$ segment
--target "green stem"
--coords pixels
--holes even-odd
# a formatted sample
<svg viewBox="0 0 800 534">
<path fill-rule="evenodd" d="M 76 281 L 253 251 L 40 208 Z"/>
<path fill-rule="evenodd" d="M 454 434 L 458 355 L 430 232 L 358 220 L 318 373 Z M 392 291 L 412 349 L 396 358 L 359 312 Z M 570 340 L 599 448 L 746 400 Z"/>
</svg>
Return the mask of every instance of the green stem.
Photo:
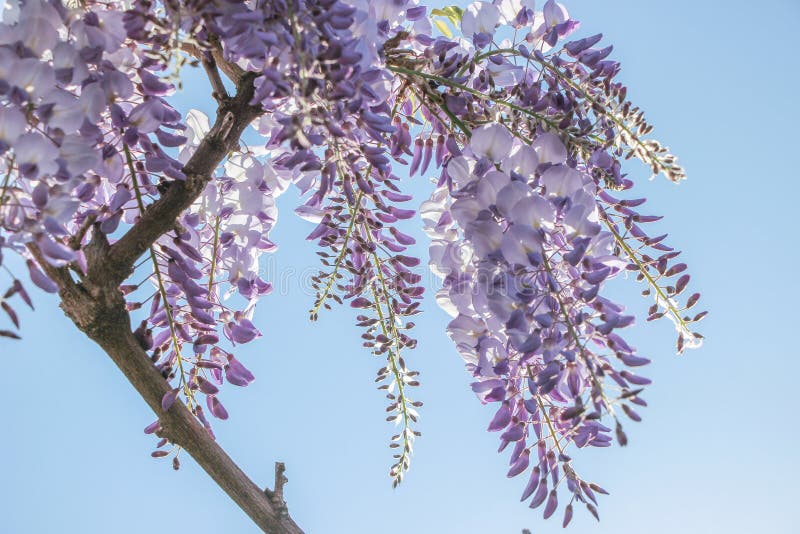
<svg viewBox="0 0 800 534">
<path fill-rule="evenodd" d="M 404 390 L 405 385 L 398 366 L 399 347 L 394 314 L 389 303 L 387 301 L 387 314 L 392 326 L 390 333 L 386 326 L 387 321 L 380 305 L 377 292 L 373 285 L 372 292 L 375 305 L 383 333 L 387 338 L 391 338 L 396 350 L 388 349 L 388 361 L 390 368 L 398 387 L 397 404 L 403 420 L 403 451 L 395 466 L 396 470 L 394 476 L 397 484 L 404 469 L 404 465 L 410 449 L 410 442 L 408 436 L 408 432 L 411 426 L 406 397 Z M 376 266 L 383 293 L 388 300 L 387 288 L 378 263 Z M 376 262 L 378 258 L 373 253 L 373 257 Z"/>
<path fill-rule="evenodd" d="M 177 334 L 171 307 L 168 300 L 165 288 L 155 252 L 153 246 L 149 246 L 149 254 L 157 280 L 158 290 L 164 305 L 171 336 L 171 340 L 176 354 L 180 375 L 180 384 L 189 403 L 190 409 L 194 400 L 194 396 L 185 378 L 185 373 L 182 361 L 183 359 Z M 144 213 L 145 209 L 136 174 L 133 163 L 133 158 L 128 145 L 123 143 L 123 148 L 125 153 L 127 165 L 130 173 L 136 199 L 140 213 Z"/>
<path fill-rule="evenodd" d="M 221 217 L 217 216 L 215 220 L 214 237 L 211 262 L 208 285 L 208 290 L 209 300 L 211 300 L 215 273 L 217 262 L 217 255 L 219 244 L 219 240 L 221 221 Z"/>
<path fill-rule="evenodd" d="M 542 249 L 543 264 L 547 273 L 557 286 L 557 291 L 553 291 L 552 293 L 558 304 L 565 324 L 579 351 L 581 356 L 585 363 L 592 379 L 592 381 L 596 387 L 609 414 L 615 418 L 613 407 L 603 391 L 601 383 L 592 369 L 592 363 L 589 356 L 586 351 L 574 326 L 568 315 L 567 310 L 561 297 L 561 291 L 559 283 L 553 272 L 546 254 Z"/>
<path fill-rule="evenodd" d="M 661 162 L 657 154 L 653 153 L 637 134 L 632 131 L 625 121 L 621 119 L 615 114 L 615 110 L 608 108 L 609 113 L 605 114 L 616 125 L 628 135 L 648 156 L 652 163 L 658 166 L 662 171 L 667 168 L 665 164 Z M 584 90 L 554 66 L 531 55 L 532 59 L 554 74 L 568 85 L 590 103 L 595 106 L 605 109 L 606 107 L 600 101 Z"/>
<path fill-rule="evenodd" d="M 325 301 L 332 288 L 341 264 L 347 251 L 347 245 L 351 237 L 355 226 L 356 214 L 358 213 L 363 195 L 363 191 L 359 191 L 353 208 L 351 208 L 351 217 L 340 251 L 334 264 L 333 270 L 329 276 L 326 286 L 323 292 L 316 301 L 315 305 L 310 314 L 312 318 L 316 317 L 321 307 Z"/>
<path fill-rule="evenodd" d="M 391 71 L 409 76 L 416 76 L 456 88 L 473 95 L 483 100 L 487 100 L 521 113 L 533 117 L 552 128 L 557 129 L 557 123 L 544 116 L 512 103 L 486 94 L 462 84 L 453 81 L 443 77 L 398 66 L 390 65 L 388 67 Z"/>
<path fill-rule="evenodd" d="M 649 272 L 647 268 L 636 255 L 635 251 L 630 247 L 622 236 L 621 236 L 607 216 L 603 216 L 602 219 L 607 227 L 614 237 L 616 241 L 631 261 L 635 264 L 650 286 L 657 293 L 657 303 L 662 305 L 670 313 L 680 326 L 683 332 L 692 335 L 688 326 L 681 316 L 679 310 L 673 306 L 670 299 Z"/>
<path fill-rule="evenodd" d="M 14 163 L 14 156 L 12 156 L 9 162 L 8 166 L 8 170 L 4 178 L 2 188 L 0 191 L 0 209 L 4 206 L 6 193 L 9 185 Z"/>
<path fill-rule="evenodd" d="M 535 397 L 550 433 L 556 447 L 559 453 L 563 454 L 563 450 L 560 444 L 555 431 L 554 427 L 541 398 L 538 394 Z"/>
</svg>

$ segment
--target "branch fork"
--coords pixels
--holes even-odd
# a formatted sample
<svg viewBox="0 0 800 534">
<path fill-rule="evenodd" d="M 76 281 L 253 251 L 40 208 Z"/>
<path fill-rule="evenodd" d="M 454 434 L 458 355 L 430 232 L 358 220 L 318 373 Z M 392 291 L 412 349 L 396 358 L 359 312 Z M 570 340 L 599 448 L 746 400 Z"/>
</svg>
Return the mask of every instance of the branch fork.
<svg viewBox="0 0 800 534">
<path fill-rule="evenodd" d="M 227 64 L 218 51 L 212 55 L 216 63 L 236 84 L 236 95 L 220 98 L 216 121 L 184 168 L 187 180 L 172 182 L 170 187 L 141 213 L 139 220 L 117 242 L 111 244 L 93 221 L 80 231 L 93 234 L 85 250 L 88 271 L 73 276 L 68 267 L 56 267 L 49 264 L 35 243 L 28 243 L 28 250 L 42 269 L 58 286 L 62 309 L 75 325 L 106 352 L 158 417 L 163 436 L 187 452 L 263 531 L 275 534 L 302 534 L 302 530 L 288 515 L 283 496 L 283 487 L 286 482 L 284 463 L 276 463 L 275 491 L 262 490 L 235 463 L 182 403 L 175 402 L 166 412 L 161 405 L 162 398 L 171 388 L 134 335 L 120 285 L 133 271 L 135 262 L 166 232 L 173 228 L 179 215 L 197 199 L 213 176 L 213 172 L 228 154 L 238 147 L 240 137 L 246 127 L 264 111 L 252 105 L 254 73 L 244 73 L 238 66 Z M 218 73 L 212 84 L 221 86 Z"/>
</svg>

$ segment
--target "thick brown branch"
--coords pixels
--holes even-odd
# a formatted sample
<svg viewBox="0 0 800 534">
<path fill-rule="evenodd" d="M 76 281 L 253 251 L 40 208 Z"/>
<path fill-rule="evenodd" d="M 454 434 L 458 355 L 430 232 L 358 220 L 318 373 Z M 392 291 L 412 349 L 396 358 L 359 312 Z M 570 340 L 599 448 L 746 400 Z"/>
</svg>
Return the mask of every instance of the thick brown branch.
<svg viewBox="0 0 800 534">
<path fill-rule="evenodd" d="M 265 532 L 294 534 L 302 532 L 298 526 L 270 501 L 268 495 L 248 477 L 196 420 L 182 403 L 176 402 L 166 414 L 161 408 L 161 399 L 170 388 L 131 333 L 127 314 L 114 317 L 110 324 L 95 329 L 93 338 L 108 354 L 157 415 L 166 437 L 189 453 L 213 479 L 252 519 Z M 125 327 L 118 323 L 122 320 L 128 323 Z"/>
<path fill-rule="evenodd" d="M 130 275 L 134 263 L 156 240 L 173 226 L 176 218 L 198 198 L 211 178 L 213 172 L 231 150 L 237 147 L 241 135 L 246 127 L 264 111 L 250 104 L 253 94 L 253 73 L 248 73 L 241 77 L 236 96 L 223 101 L 218 110 L 216 121 L 184 168 L 187 180 L 171 182 L 165 193 L 146 209 L 134 226 L 111 247 L 103 261 L 89 267 L 88 279 L 118 285 Z"/>
<path fill-rule="evenodd" d="M 171 388 L 132 333 L 129 315 L 125 308 L 124 297 L 115 284 L 87 285 L 74 282 L 66 269 L 53 267 L 47 263 L 36 245 L 31 244 L 28 249 L 48 275 L 59 287 L 62 308 L 79 329 L 98 344 L 109 356 L 155 413 L 163 430 L 162 435 L 188 452 L 212 478 L 250 517 L 265 532 L 276 534 L 302 534 L 302 531 L 286 513 L 285 504 L 276 502 L 247 476 L 210 435 L 182 403 L 176 401 L 166 413 L 161 406 L 162 397 Z M 108 245 L 104 238 L 93 238 L 91 248 L 87 248 L 87 259 L 98 257 Z M 97 235 L 103 235 L 96 229 Z"/>
<path fill-rule="evenodd" d="M 183 403 L 175 402 L 166 413 L 161 407 L 162 397 L 171 388 L 132 333 L 131 322 L 119 284 L 130 275 L 135 261 L 162 235 L 173 227 L 177 218 L 202 192 L 217 167 L 231 150 L 235 149 L 245 128 L 262 113 L 261 109 L 250 105 L 254 91 L 252 74 L 237 76 L 237 92 L 233 98 L 221 98 L 215 123 L 184 168 L 187 180 L 173 182 L 162 196 L 142 213 L 140 218 L 122 238 L 112 245 L 95 224 L 91 240 L 84 248 L 89 273 L 76 281 L 67 269 L 50 266 L 34 243 L 29 245 L 28 250 L 58 287 L 63 309 L 80 330 L 102 347 L 158 417 L 163 436 L 184 449 L 251 518 L 263 531 L 278 534 L 301 534 L 301 530 L 288 515 L 282 498 L 277 503 L 263 490 L 247 477 L 196 419 Z M 277 482 L 280 495 L 284 479 Z"/>
</svg>

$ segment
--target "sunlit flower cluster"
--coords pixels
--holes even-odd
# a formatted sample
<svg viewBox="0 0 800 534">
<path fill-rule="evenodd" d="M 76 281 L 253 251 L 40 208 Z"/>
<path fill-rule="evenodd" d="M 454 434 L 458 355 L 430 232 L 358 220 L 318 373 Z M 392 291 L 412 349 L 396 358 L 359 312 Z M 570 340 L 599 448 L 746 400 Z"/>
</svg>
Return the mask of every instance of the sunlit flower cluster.
<svg viewBox="0 0 800 534">
<path fill-rule="evenodd" d="M 501 451 L 511 445 L 508 476 L 527 475 L 523 497 L 549 517 L 563 504 L 565 526 L 579 503 L 597 517 L 596 494 L 605 490 L 578 475 L 571 456 L 576 449 L 627 443 L 621 419 L 640 420 L 641 392 L 649 382 L 634 369 L 647 363 L 621 335 L 635 319 L 606 296 L 605 281 L 632 272 L 654 302 L 647 320 L 668 317 L 678 330 L 678 353 L 702 342 L 691 326 L 705 314 L 686 315 L 700 295 L 680 300 L 690 280 L 678 253 L 643 228 L 661 218 L 638 213 L 645 200 L 628 198 L 634 182 L 623 173 L 622 161 L 633 156 L 676 183 L 686 177 L 673 155 L 648 135 L 652 129 L 616 77 L 620 67 L 598 35 L 565 42 L 579 26 L 561 3 L 505 0 L 432 10 L 414 0 L 310 0 L 193 2 L 30 0 L 6 3 L 0 30 L 0 263 L 11 277 L 0 305 L 17 330 L 16 299 L 33 306 L 22 281 L 2 263 L 4 253 L 23 257 L 31 283 L 48 292 L 65 290 L 54 269 L 81 285 L 107 249 L 122 240 L 180 192 L 192 194 L 120 280 L 135 339 L 170 385 L 161 409 L 182 402 L 213 436 L 207 413 L 222 420 L 230 416 L 220 399 L 224 384 L 248 386 L 255 378 L 234 352 L 262 335 L 253 315 L 258 300 L 273 289 L 259 260 L 277 247 L 269 237 L 278 217 L 276 198 L 295 186 L 303 199 L 294 212 L 314 224 L 307 239 L 318 244 L 323 269 L 313 280 L 316 293 L 310 318 L 336 303 L 354 308 L 364 345 L 382 359 L 376 380 L 388 399 L 387 419 L 400 427 L 389 446 L 397 450 L 389 473 L 396 485 L 409 467 L 420 403 L 409 398 L 419 374 L 406 365 L 407 353 L 419 343 L 410 333 L 424 293 L 418 259 L 408 252 L 415 240 L 403 226 L 419 215 L 431 240 L 429 266 L 444 282 L 435 299 L 453 318 L 446 328 L 473 379 L 476 396 L 497 408 L 488 430 L 500 433 Z M 171 105 L 183 68 L 203 67 L 219 108 L 215 121 L 195 109 L 183 115 Z M 417 214 L 400 169 L 412 176 L 439 174 L 433 192 Z M 245 107 L 253 143 L 235 143 L 219 148 Z M 145 429 L 162 437 L 153 456 L 176 456 L 157 420 Z M 220 152 L 213 172 L 199 171 L 214 150 Z M 16 330 L 0 329 L 0 337 L 18 337 Z"/>
</svg>

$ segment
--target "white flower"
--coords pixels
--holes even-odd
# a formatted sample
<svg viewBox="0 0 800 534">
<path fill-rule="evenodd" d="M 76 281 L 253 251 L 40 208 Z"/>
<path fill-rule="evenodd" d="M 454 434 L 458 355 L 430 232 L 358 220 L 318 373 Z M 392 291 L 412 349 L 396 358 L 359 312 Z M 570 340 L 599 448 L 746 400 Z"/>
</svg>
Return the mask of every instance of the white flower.
<svg viewBox="0 0 800 534">
<path fill-rule="evenodd" d="M 26 120 L 23 114 L 15 108 L 5 107 L 7 108 L 0 108 L 0 140 L 8 145 L 12 145 L 17 141 L 24 131 L 26 126 Z"/>
<path fill-rule="evenodd" d="M 532 145 L 538 155 L 540 163 L 546 163 L 559 164 L 566 162 L 567 151 L 560 139 L 555 135 L 551 133 L 543 133 L 536 138 Z"/>
<path fill-rule="evenodd" d="M 501 16 L 501 22 L 504 24 L 513 24 L 518 14 L 522 9 L 524 7 L 533 10 L 535 5 L 533 0 L 501 0 L 498 4 Z"/>
<path fill-rule="evenodd" d="M 487 69 L 492 76 L 492 77 L 496 85 L 506 87 L 516 85 L 521 82 L 525 74 L 524 68 L 508 63 L 503 63 L 499 65 L 492 62 L 487 62 Z"/>
<path fill-rule="evenodd" d="M 552 0 L 548 0 L 543 8 L 543 13 L 545 26 L 549 29 L 568 20 L 569 20 L 569 15 L 565 6 Z"/>
<path fill-rule="evenodd" d="M 470 147 L 475 154 L 480 157 L 485 157 L 494 162 L 500 162 L 509 154 L 512 147 L 513 137 L 506 127 L 499 124 L 493 123 L 474 130 L 470 141 Z"/>
<path fill-rule="evenodd" d="M 20 168 L 26 167 L 35 168 L 34 176 L 41 176 L 47 174 L 53 174 L 58 170 L 58 166 L 55 160 L 59 155 L 58 150 L 52 142 L 41 134 L 37 132 L 31 132 L 21 136 L 14 145 L 15 157 L 15 161 Z"/>
<path fill-rule="evenodd" d="M 511 219 L 515 221 L 515 225 L 523 224 L 536 229 L 542 228 L 551 229 L 553 228 L 556 215 L 556 211 L 552 204 L 541 196 L 537 195 L 521 199 L 511 210 Z"/>
<path fill-rule="evenodd" d="M 564 165 L 559 165 L 547 169 L 542 175 L 541 182 L 545 189 L 548 196 L 553 197 L 568 197 L 579 190 L 583 188 L 583 179 L 581 173 Z"/>
<path fill-rule="evenodd" d="M 530 146 L 519 144 L 515 148 L 508 159 L 504 164 L 504 169 L 510 172 L 515 172 L 528 179 L 533 176 L 539 164 L 539 157 L 535 149 Z"/>
<path fill-rule="evenodd" d="M 100 164 L 100 156 L 91 143 L 81 136 L 77 135 L 68 135 L 64 139 L 60 147 L 60 157 L 65 161 L 67 172 L 72 176 L 76 176 L 96 167 Z"/>
<path fill-rule="evenodd" d="M 501 13 L 497 6 L 487 2 L 474 2 L 467 7 L 463 14 L 461 22 L 461 27 L 464 37 L 471 39 L 476 33 L 484 33 L 492 35 L 500 20 Z"/>
<path fill-rule="evenodd" d="M 190 109 L 186 116 L 185 122 L 187 127 L 184 133 L 187 139 L 186 143 L 181 149 L 178 158 L 180 162 L 185 164 L 190 158 L 201 141 L 210 130 L 210 126 L 208 116 L 201 111 L 194 109 Z"/>
<path fill-rule="evenodd" d="M 475 162 L 473 159 L 468 159 L 463 156 L 457 156 L 450 161 L 447 165 L 447 172 L 456 188 L 460 189 L 477 178 L 472 173 Z"/>
<path fill-rule="evenodd" d="M 12 59 L 9 65 L 3 65 L 6 67 L 10 66 L 6 80 L 10 85 L 15 86 L 26 91 L 35 97 L 43 96 L 49 92 L 55 85 L 55 76 L 51 66 L 41 62 L 35 58 L 27 58 L 23 59 Z"/>
<path fill-rule="evenodd" d="M 444 188 L 438 188 L 432 195 L 429 200 L 422 203 L 419 209 L 419 213 L 424 225 L 423 230 L 432 240 L 443 239 L 450 241 L 451 232 L 447 228 L 448 224 L 440 224 L 442 217 L 449 205 L 448 200 L 448 191 Z"/>
</svg>

